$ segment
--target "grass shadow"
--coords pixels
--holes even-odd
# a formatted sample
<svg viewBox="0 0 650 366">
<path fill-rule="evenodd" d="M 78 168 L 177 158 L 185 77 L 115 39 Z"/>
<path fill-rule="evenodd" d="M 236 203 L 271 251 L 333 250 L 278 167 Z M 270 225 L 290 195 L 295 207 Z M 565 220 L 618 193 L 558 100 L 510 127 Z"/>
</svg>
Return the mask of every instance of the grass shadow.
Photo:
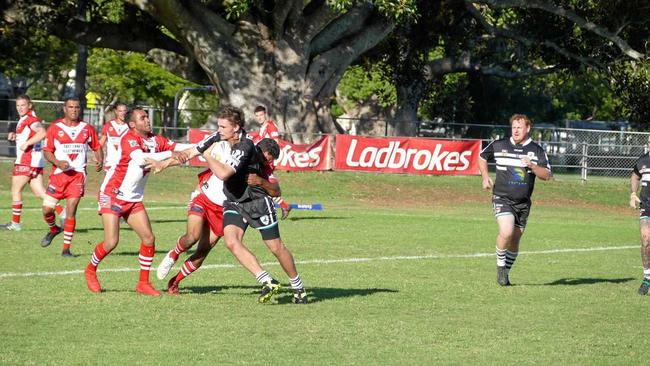
<svg viewBox="0 0 650 366">
<path fill-rule="evenodd" d="M 289 217 L 283 221 L 291 221 L 310 220 L 335 220 L 348 219 L 348 217 L 327 216 L 322 217 L 318 216 L 309 216 L 305 217 Z"/>
<path fill-rule="evenodd" d="M 353 297 L 360 296 L 369 296 L 378 293 L 396 293 L 399 291 L 391 289 L 371 288 L 356 289 L 350 288 L 341 288 L 309 287 L 307 291 L 309 303 L 315 303 L 332 299 Z M 251 294 L 257 295 L 261 286 L 242 285 L 230 286 L 196 286 L 182 287 L 181 284 L 180 293 L 206 294 L 210 293 L 214 294 L 225 291 L 234 289 L 245 290 L 250 290 Z M 293 299 L 293 294 L 290 288 L 284 286 L 280 293 L 274 296 L 278 304 L 285 304 L 292 303 Z"/>
<path fill-rule="evenodd" d="M 607 283 L 618 284 L 636 280 L 635 278 L 579 278 L 562 278 L 548 283 L 542 284 L 538 284 L 545 286 L 558 286 L 556 285 L 565 286 L 588 285 L 602 283 Z"/>
</svg>

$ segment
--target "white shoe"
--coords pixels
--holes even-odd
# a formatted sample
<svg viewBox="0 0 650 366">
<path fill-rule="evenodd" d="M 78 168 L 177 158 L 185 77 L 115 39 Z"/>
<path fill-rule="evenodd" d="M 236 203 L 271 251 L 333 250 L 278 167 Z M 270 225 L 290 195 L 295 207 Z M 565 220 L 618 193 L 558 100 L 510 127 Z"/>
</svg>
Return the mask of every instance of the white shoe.
<svg viewBox="0 0 650 366">
<path fill-rule="evenodd" d="M 168 274 L 171 269 L 175 263 L 175 260 L 171 258 L 170 253 L 172 252 L 168 252 L 160 263 L 157 268 L 157 278 L 160 280 L 164 279 Z"/>
<path fill-rule="evenodd" d="M 21 225 L 13 222 L 9 222 L 9 223 L 2 225 L 0 225 L 0 228 L 5 230 L 14 231 L 21 231 L 22 228 Z"/>
</svg>

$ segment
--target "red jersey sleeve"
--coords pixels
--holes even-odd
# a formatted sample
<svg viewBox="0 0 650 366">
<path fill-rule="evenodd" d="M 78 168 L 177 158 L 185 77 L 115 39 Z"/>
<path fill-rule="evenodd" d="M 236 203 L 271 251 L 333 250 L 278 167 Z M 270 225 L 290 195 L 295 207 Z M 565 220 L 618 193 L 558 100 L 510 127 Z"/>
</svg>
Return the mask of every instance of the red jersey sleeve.
<svg viewBox="0 0 650 366">
<path fill-rule="evenodd" d="M 279 131 L 275 123 L 271 120 L 269 120 L 268 123 L 266 130 L 266 134 L 272 138 L 274 139 L 279 137 Z"/>
<path fill-rule="evenodd" d="M 130 156 L 132 152 L 138 150 L 142 150 L 140 142 L 137 137 L 129 133 L 122 138 L 120 143 L 122 156 Z"/>
<path fill-rule="evenodd" d="M 89 123 L 86 128 L 88 129 L 88 136 L 89 134 L 88 140 L 88 144 L 93 151 L 98 151 L 101 147 L 98 136 L 95 129 Z"/>
<path fill-rule="evenodd" d="M 171 151 L 175 151 L 174 150 L 176 146 L 176 142 L 172 141 L 161 135 L 157 135 L 155 136 L 156 144 L 158 151 L 155 152 Z"/>
<path fill-rule="evenodd" d="M 108 136 L 108 130 L 110 126 L 110 122 L 106 122 L 106 124 L 105 122 L 102 128 L 101 135 L 102 136 Z"/>
<path fill-rule="evenodd" d="M 56 121 L 51 123 L 46 132 L 45 146 L 43 148 L 44 151 L 48 151 L 49 152 L 54 153 L 55 149 L 54 141 L 57 133 Z"/>
</svg>

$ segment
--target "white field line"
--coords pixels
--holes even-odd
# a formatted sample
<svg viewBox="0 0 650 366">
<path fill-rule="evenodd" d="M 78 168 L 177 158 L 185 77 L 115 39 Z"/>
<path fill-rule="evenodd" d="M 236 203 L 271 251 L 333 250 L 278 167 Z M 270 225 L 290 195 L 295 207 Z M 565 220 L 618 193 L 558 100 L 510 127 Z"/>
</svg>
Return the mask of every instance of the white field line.
<svg viewBox="0 0 650 366">
<path fill-rule="evenodd" d="M 148 211 L 162 210 L 183 209 L 187 209 L 187 205 L 177 205 L 173 206 L 162 206 L 146 207 L 147 212 Z M 77 211 L 97 211 L 97 207 L 78 207 Z M 21 210 L 26 211 L 42 211 L 42 208 L 38 207 L 40 208 L 24 208 Z"/>
<path fill-rule="evenodd" d="M 326 259 L 320 259 L 296 261 L 297 264 L 314 264 L 319 265 L 324 264 L 353 263 L 387 261 L 409 260 L 448 259 L 478 258 L 495 256 L 493 252 L 491 253 L 455 254 L 437 254 L 418 256 L 391 256 L 356 258 Z M 521 252 L 520 255 L 528 255 L 589 252 L 638 249 L 640 245 L 614 246 L 582 248 L 571 248 Z M 0 279 L 16 277 L 28 277 L 55 276 L 81 274 L 85 270 L 70 270 L 66 271 L 38 272 L 12 272 L 0 273 Z M 229 264 L 214 264 L 201 266 L 201 270 L 210 269 L 225 269 L 241 267 L 239 265 Z M 98 272 L 134 272 L 139 271 L 139 268 L 115 268 L 111 269 L 99 269 Z M 279 264 L 275 262 L 261 263 L 262 266 L 275 266 Z"/>
</svg>

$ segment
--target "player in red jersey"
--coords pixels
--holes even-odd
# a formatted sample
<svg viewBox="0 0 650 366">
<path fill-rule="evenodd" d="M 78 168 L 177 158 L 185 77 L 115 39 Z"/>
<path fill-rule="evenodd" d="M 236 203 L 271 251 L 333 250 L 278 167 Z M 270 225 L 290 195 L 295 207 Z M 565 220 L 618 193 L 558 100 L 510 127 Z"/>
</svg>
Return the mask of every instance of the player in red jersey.
<svg viewBox="0 0 650 366">
<path fill-rule="evenodd" d="M 116 165 L 120 158 L 120 142 L 122 138 L 129 130 L 129 126 L 125 120 L 129 108 L 123 103 L 117 103 L 114 107 L 115 118 L 108 121 L 104 124 L 101 132 L 100 143 L 103 148 L 105 145 L 105 155 L 104 170 L 108 171 L 112 166 Z"/>
<path fill-rule="evenodd" d="M 99 195 L 99 211 L 101 215 L 104 229 L 104 241 L 99 243 L 95 248 L 90 261 L 85 270 L 86 283 L 91 292 L 101 292 L 101 286 L 96 275 L 97 266 L 119 243 L 119 220 L 122 216 L 139 237 L 141 241 L 139 254 L 140 274 L 135 291 L 141 294 L 152 296 L 161 295 L 151 284 L 149 280 L 149 274 L 155 251 L 155 239 L 148 216 L 143 203 L 144 188 L 148 178 L 149 169 L 145 168 L 145 158 L 159 160 L 171 157 L 177 144 L 161 136 L 154 135 L 151 131 L 151 126 L 148 115 L 142 108 L 134 108 L 129 118 L 129 130 L 120 142 L 120 158 L 116 165 L 109 170 L 100 188 Z"/>
<path fill-rule="evenodd" d="M 260 125 L 260 129 L 257 134 L 252 133 L 253 141 L 256 144 L 265 138 L 269 138 L 279 143 L 280 137 L 278 128 L 274 121 L 268 117 L 266 107 L 259 105 L 254 109 L 255 118 Z M 282 197 L 273 197 L 273 201 L 278 205 L 279 205 L 282 211 L 281 219 L 286 219 L 291 211 L 291 208 Z"/>
<path fill-rule="evenodd" d="M 22 191 L 28 183 L 33 193 L 41 199 L 45 198 L 45 189 L 43 185 L 43 170 L 44 164 L 41 141 L 45 138 L 47 132 L 34 112 L 30 97 L 26 95 L 21 95 L 16 98 L 16 109 L 20 118 L 16 126 L 16 131 L 9 134 L 8 139 L 16 142 L 16 158 L 12 176 L 11 192 L 12 196 L 12 220 L 8 224 L 0 225 L 0 229 L 21 231 L 22 197 Z M 61 213 L 61 206 L 57 206 L 57 212 Z"/>
<path fill-rule="evenodd" d="M 50 245 L 54 237 L 63 231 L 64 235 L 62 257 L 73 257 L 70 248 L 76 225 L 76 211 L 80 200 L 84 195 L 86 176 L 87 154 L 89 149 L 93 150 L 96 169 L 99 173 L 102 169 L 103 154 L 95 129 L 87 123 L 79 119 L 80 113 L 80 102 L 78 98 L 67 98 L 64 103 L 64 117 L 55 121 L 48 127 L 46 137 L 46 146 L 43 148 L 45 159 L 53 165 L 46 191 L 46 196 L 43 201 L 43 212 L 44 218 L 49 227 L 49 231 L 41 241 L 41 246 L 46 247 Z M 65 220 L 63 229 L 55 224 L 55 205 L 62 199 L 66 199 L 66 206 L 67 216 Z"/>
</svg>

